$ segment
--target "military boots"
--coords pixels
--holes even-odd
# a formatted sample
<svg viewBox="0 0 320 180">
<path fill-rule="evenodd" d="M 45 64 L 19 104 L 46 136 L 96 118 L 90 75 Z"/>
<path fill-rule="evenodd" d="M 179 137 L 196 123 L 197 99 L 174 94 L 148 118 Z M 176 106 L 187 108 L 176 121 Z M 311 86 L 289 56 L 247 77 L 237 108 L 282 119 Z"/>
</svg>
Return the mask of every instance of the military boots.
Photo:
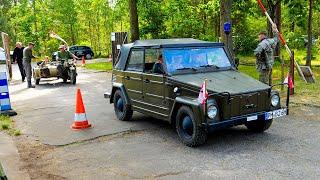
<svg viewBox="0 0 320 180">
<path fill-rule="evenodd" d="M 31 88 L 35 88 L 34 84 L 33 86 L 31 82 L 32 81 L 28 81 L 28 86 L 26 87 Z"/>
</svg>

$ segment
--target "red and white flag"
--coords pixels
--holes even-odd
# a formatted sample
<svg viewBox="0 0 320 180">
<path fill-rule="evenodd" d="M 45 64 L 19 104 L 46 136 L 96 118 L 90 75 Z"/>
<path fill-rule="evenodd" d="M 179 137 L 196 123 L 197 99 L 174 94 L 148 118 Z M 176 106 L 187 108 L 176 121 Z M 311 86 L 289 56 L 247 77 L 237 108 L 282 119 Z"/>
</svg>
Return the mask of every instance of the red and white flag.
<svg viewBox="0 0 320 180">
<path fill-rule="evenodd" d="M 203 105 L 205 105 L 206 101 L 208 98 L 208 94 L 206 85 L 206 81 L 205 80 L 201 87 L 198 98 L 199 102 Z"/>
<path fill-rule="evenodd" d="M 284 81 L 285 85 L 286 83 L 290 89 L 293 89 L 294 88 L 294 84 L 292 78 L 290 74 L 288 74 L 288 75 Z"/>
</svg>

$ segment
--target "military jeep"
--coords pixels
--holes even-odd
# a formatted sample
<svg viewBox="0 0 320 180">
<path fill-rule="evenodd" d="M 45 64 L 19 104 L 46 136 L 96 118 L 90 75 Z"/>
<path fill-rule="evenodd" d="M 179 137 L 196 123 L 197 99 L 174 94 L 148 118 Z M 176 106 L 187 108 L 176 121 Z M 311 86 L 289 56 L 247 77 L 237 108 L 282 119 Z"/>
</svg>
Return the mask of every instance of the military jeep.
<svg viewBox="0 0 320 180">
<path fill-rule="evenodd" d="M 121 48 L 120 52 L 112 73 L 112 91 L 104 94 L 105 98 L 110 98 L 110 103 L 113 103 L 116 116 L 119 120 L 128 121 L 132 119 L 133 112 L 136 111 L 155 118 L 166 121 L 174 125 L 181 140 L 184 144 L 191 147 L 200 145 L 206 142 L 208 131 L 212 129 L 225 128 L 240 125 L 244 125 L 250 130 L 254 132 L 262 132 L 268 129 L 272 123 L 274 119 L 288 114 L 288 110 L 289 96 L 287 95 L 286 107 L 281 106 L 279 91 L 272 90 L 273 88 L 239 72 L 234 62 L 229 53 L 222 43 L 217 43 L 202 41 L 194 39 L 161 39 L 157 40 L 140 40 L 130 44 L 124 44 Z M 204 104 L 198 100 L 202 84 L 207 81 L 207 88 L 208 94 Z"/>
</svg>

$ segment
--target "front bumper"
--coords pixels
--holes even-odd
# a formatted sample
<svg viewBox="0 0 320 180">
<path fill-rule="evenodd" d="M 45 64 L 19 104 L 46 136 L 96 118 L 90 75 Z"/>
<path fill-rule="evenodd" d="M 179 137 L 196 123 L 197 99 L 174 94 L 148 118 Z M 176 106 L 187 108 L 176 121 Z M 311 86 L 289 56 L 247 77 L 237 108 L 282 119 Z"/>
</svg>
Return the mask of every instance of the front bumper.
<svg viewBox="0 0 320 180">
<path fill-rule="evenodd" d="M 203 123 L 202 125 L 208 128 L 223 128 L 235 126 L 245 124 L 248 122 L 253 121 L 269 121 L 276 118 L 282 117 L 288 115 L 288 111 L 289 112 L 287 108 L 283 108 L 272 111 L 255 113 L 244 115 L 245 116 L 240 116 L 234 117 L 228 120 L 224 120 L 219 122 L 215 122 Z"/>
<path fill-rule="evenodd" d="M 111 93 L 107 92 L 104 93 L 104 98 L 109 99 L 111 98 Z"/>
</svg>

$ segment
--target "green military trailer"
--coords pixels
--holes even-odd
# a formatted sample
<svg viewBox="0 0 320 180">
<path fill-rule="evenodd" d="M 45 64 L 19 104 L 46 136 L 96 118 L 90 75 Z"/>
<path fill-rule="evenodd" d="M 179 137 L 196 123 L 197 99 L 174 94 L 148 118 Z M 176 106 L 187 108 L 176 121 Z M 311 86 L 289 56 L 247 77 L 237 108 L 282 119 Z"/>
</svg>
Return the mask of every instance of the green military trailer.
<svg viewBox="0 0 320 180">
<path fill-rule="evenodd" d="M 212 129 L 225 128 L 240 125 L 244 125 L 250 130 L 256 132 L 263 132 L 269 128 L 274 119 L 288 114 L 289 95 L 287 95 L 286 106 L 281 106 L 279 91 L 273 90 L 273 88 L 239 72 L 227 49 L 222 43 L 217 43 L 202 41 L 194 39 L 157 39 L 153 40 L 140 40 L 130 44 L 124 44 L 121 48 L 120 53 L 112 73 L 112 91 L 105 93 L 105 98 L 110 98 L 110 103 L 114 103 L 115 114 L 118 119 L 124 121 L 128 121 L 132 119 L 132 115 L 134 111 L 142 113 L 161 120 L 167 121 L 175 126 L 178 134 L 182 142 L 186 145 L 191 147 L 200 145 L 206 142 L 208 131 Z M 205 81 L 207 93 L 205 103 L 198 97 Z"/>
</svg>

